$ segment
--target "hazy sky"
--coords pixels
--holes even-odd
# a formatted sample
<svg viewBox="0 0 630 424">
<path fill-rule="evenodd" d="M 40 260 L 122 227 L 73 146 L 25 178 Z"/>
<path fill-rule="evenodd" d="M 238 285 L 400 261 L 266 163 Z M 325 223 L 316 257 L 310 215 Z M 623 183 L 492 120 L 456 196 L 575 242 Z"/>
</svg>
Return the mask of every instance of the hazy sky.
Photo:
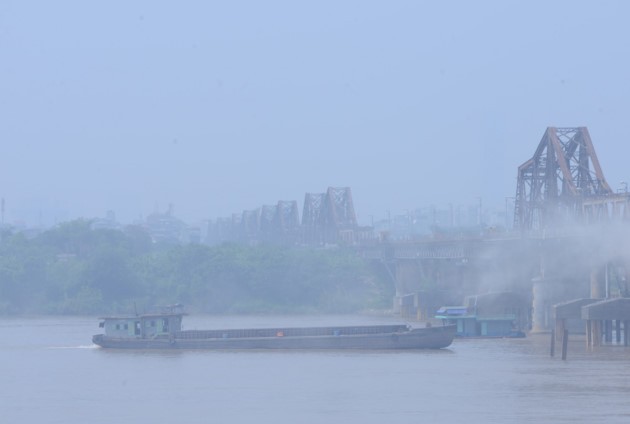
<svg viewBox="0 0 630 424">
<path fill-rule="evenodd" d="M 297 200 L 301 211 L 305 192 L 324 192 L 328 186 L 351 186 L 360 222 L 427 205 L 474 204 L 482 196 L 484 205 L 502 207 L 506 196 L 514 196 L 517 166 L 531 157 L 547 126 L 588 126 L 607 180 L 614 189 L 630 177 L 627 161 L 630 150 L 623 125 L 630 113 L 630 82 L 630 2 L 618 1 L 431 1 L 249 1 L 1 1 L 0 8 L 0 195 L 6 199 L 6 219 L 37 224 L 41 212 L 43 223 L 78 217 L 103 216 L 109 208 L 125 223 L 174 203 L 176 214 L 189 222 L 223 216 L 283 200 Z"/>
</svg>

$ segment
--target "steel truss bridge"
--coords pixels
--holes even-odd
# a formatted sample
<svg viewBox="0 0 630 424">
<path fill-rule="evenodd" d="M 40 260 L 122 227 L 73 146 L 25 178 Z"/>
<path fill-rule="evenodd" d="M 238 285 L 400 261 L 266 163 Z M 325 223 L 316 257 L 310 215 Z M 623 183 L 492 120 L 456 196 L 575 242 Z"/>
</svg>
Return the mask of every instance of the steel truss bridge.
<svg viewBox="0 0 630 424">
<path fill-rule="evenodd" d="M 299 214 L 297 201 L 279 201 L 275 204 L 268 205 L 234 214 L 230 217 L 220 218 L 210 223 L 208 231 L 208 241 L 212 244 L 227 242 L 237 242 L 249 244 L 264 243 L 277 243 L 287 245 L 307 245 L 316 246 L 341 244 L 346 245 L 354 245 L 359 244 L 373 237 L 371 227 L 360 227 L 357 222 L 350 187 L 329 187 L 325 193 L 305 193 L 301 220 Z"/>
<path fill-rule="evenodd" d="M 630 196 L 626 189 L 622 192 L 613 192 L 605 178 L 587 127 L 558 128 L 549 126 L 545 131 L 532 157 L 518 167 L 514 214 L 514 232 L 507 237 L 535 238 L 545 234 L 569 234 L 586 225 L 616 222 L 627 222 L 630 218 Z M 287 245 L 305 245 L 309 246 L 336 245 L 364 246 L 369 251 L 379 240 L 371 227 L 360 227 L 357 221 L 350 187 L 329 187 L 324 193 L 305 193 L 301 219 L 296 200 L 283 201 L 236 213 L 228 217 L 219 218 L 209 224 L 207 239 L 211 244 L 234 242 L 251 244 L 262 243 L 277 243 Z M 406 247 L 406 242 L 401 242 L 395 252 L 402 258 L 406 256 L 442 258 L 466 257 L 465 248 L 469 243 L 455 237 L 450 243 L 457 247 L 444 247 L 443 241 L 432 241 L 420 243 L 413 249 Z"/>
<path fill-rule="evenodd" d="M 549 127 L 545 132 L 533 156 L 519 167 L 515 203 L 514 227 L 523 230 L 554 229 L 568 226 L 626 220 L 630 217 L 627 189 L 620 193 L 613 192 L 605 178 L 588 131 L 586 127 L 564 128 Z"/>
<path fill-rule="evenodd" d="M 208 239 L 210 243 L 235 242 L 251 244 L 272 243 L 295 246 L 345 245 L 354 248 L 360 256 L 383 265 L 395 286 L 399 310 L 430 311 L 448 302 L 460 302 L 465 295 L 493 290 L 510 290 L 534 297 L 533 303 L 539 326 L 544 321 L 551 304 L 579 297 L 588 297 L 589 284 L 592 298 L 607 292 L 613 282 L 624 297 L 630 295 L 626 280 L 630 279 L 630 195 L 626 190 L 614 192 L 606 180 L 589 133 L 586 127 L 557 128 L 549 127 L 545 131 L 532 157 L 518 167 L 513 232 L 444 237 L 401 241 L 378 238 L 371 227 L 360 227 L 357 222 L 350 187 L 330 187 L 323 193 L 305 193 L 301 219 L 296 201 L 282 201 L 216 220 L 209 226 Z M 420 298 L 417 293 L 434 293 Z"/>
</svg>

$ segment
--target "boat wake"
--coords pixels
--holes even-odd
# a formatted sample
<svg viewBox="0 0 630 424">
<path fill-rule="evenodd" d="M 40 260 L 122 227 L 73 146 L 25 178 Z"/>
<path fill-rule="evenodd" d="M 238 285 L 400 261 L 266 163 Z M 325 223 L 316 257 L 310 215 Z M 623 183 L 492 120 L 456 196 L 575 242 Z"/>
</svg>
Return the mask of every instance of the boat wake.
<svg viewBox="0 0 630 424">
<path fill-rule="evenodd" d="M 95 344 L 91 344 L 92 345 L 67 346 L 53 346 L 47 348 L 49 349 L 94 349 L 99 348 L 99 346 Z"/>
</svg>

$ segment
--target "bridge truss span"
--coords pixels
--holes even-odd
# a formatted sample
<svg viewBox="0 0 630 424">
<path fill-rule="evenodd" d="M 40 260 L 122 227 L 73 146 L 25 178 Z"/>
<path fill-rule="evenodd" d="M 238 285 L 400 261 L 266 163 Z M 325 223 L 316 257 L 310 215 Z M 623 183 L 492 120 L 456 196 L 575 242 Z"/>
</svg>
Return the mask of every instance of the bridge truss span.
<svg viewBox="0 0 630 424">
<path fill-rule="evenodd" d="M 594 148 L 590 135 L 586 127 L 574 127 L 566 128 L 548 127 L 545 132 L 532 158 L 523 163 L 518 169 L 517 186 L 515 202 L 514 227 L 521 230 L 538 230 L 588 222 L 627 218 L 628 193 L 614 193 L 605 178 Z"/>
</svg>

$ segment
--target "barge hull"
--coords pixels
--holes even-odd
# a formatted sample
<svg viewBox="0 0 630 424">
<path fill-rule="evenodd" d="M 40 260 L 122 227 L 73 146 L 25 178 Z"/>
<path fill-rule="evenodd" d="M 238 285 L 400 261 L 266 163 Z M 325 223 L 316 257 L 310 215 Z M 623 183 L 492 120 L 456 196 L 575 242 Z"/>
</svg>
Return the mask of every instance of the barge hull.
<svg viewBox="0 0 630 424">
<path fill-rule="evenodd" d="M 169 350 L 174 349 L 237 350 L 267 349 L 300 350 L 350 349 L 361 350 L 375 350 L 434 349 L 446 348 L 451 344 L 456 332 L 456 326 L 447 326 L 413 329 L 408 331 L 391 333 L 348 335 L 298 336 L 250 337 L 222 338 L 187 338 L 184 331 L 180 336 L 148 339 L 142 338 L 133 339 L 108 337 L 103 335 L 97 335 L 93 337 L 93 343 L 105 348 L 128 349 L 162 349 Z"/>
</svg>

